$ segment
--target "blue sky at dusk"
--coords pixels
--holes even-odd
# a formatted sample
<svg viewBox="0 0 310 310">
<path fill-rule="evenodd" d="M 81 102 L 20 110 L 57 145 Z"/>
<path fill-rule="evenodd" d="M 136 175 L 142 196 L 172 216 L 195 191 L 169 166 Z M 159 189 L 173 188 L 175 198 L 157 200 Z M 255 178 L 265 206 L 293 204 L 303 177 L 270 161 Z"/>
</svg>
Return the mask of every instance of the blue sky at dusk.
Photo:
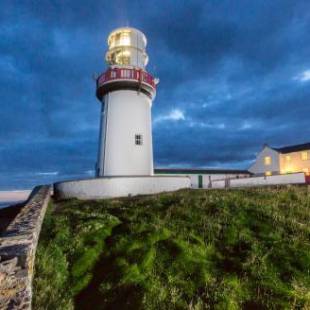
<svg viewBox="0 0 310 310">
<path fill-rule="evenodd" d="M 101 1 L 97 0 L 53 1 L 5 1 L 1 2 L 0 21 L 0 90 L 1 102 L 0 125 L 0 189 L 29 188 L 35 185 L 68 178 L 93 176 L 97 152 L 100 105 L 95 96 L 95 83 L 92 76 L 105 70 L 104 56 L 107 35 L 115 28 L 123 26 L 133 26 L 144 32 L 148 39 L 147 51 L 150 58 L 147 70 L 161 80 L 153 107 L 153 130 L 155 167 L 203 167 L 248 168 L 264 143 L 278 146 L 310 142 L 310 2 L 281 0 L 263 1 L 180 1 Z"/>
</svg>

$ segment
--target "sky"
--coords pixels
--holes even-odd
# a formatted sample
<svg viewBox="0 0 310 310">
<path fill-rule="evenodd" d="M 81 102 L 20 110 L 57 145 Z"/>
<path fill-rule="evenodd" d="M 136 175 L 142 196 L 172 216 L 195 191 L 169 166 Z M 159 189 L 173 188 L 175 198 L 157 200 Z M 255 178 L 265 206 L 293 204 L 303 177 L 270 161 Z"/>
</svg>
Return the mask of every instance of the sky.
<svg viewBox="0 0 310 310">
<path fill-rule="evenodd" d="M 100 103 L 95 96 L 95 83 L 93 76 L 105 71 L 104 54 L 107 48 L 106 38 L 113 29 L 123 26 L 133 26 L 144 32 L 148 40 L 147 52 L 150 58 L 147 70 L 160 79 L 156 98 L 152 108 L 154 156 L 155 167 L 206 167 L 247 169 L 264 143 L 277 147 L 286 145 L 310 142 L 310 2 L 299 0 L 250 1 L 246 0 L 222 1 L 209 0 L 193 1 L 186 0 L 110 1 L 77 0 L 71 1 L 56 0 L 52 1 L 2 0 L 0 14 L 0 91 L 1 101 L 0 124 L 0 190 L 30 188 L 35 185 L 79 177 L 89 177 L 93 175 L 97 153 Z"/>
</svg>

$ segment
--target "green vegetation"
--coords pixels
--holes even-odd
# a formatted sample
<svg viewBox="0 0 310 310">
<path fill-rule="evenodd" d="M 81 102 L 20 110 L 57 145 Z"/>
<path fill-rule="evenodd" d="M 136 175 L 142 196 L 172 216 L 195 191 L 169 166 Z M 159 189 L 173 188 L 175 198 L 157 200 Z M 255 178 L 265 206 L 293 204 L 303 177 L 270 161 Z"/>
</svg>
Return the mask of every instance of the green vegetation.
<svg viewBox="0 0 310 310">
<path fill-rule="evenodd" d="M 33 309 L 246 309 L 310 309 L 310 198 L 305 187 L 276 188 L 233 190 L 192 191 L 188 190 L 152 196 L 96 201 L 84 201 L 72 200 L 55 202 L 49 206 L 38 247 L 35 270 Z"/>
</svg>

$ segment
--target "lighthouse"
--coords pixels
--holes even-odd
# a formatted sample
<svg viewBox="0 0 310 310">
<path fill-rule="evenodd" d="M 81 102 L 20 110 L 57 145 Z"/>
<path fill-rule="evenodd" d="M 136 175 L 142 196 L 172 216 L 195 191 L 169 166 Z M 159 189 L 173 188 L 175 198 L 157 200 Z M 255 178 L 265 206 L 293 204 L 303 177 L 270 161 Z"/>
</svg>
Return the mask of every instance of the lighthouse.
<svg viewBox="0 0 310 310">
<path fill-rule="evenodd" d="M 101 104 L 99 142 L 96 170 L 96 177 L 94 178 L 65 181 L 54 184 L 54 193 L 56 197 L 63 198 L 96 199 L 151 194 L 169 191 L 173 191 L 183 188 L 189 188 L 191 184 L 190 177 L 183 175 L 154 175 L 153 162 L 152 129 L 151 112 L 152 104 L 156 94 L 156 88 L 157 80 L 145 70 L 149 59 L 146 51 L 147 39 L 142 32 L 134 28 L 124 27 L 112 31 L 108 38 L 108 49 L 105 55 L 105 59 L 108 65 L 107 70 L 96 79 L 96 95 Z"/>
<path fill-rule="evenodd" d="M 108 45 L 108 49 L 105 55 L 105 59 L 108 65 L 108 69 L 98 77 L 96 95 L 101 104 L 99 143 L 98 155 L 96 167 L 96 176 L 153 176 L 153 157 L 152 134 L 151 107 L 156 93 L 156 80 L 151 74 L 146 71 L 146 66 L 148 62 L 148 56 L 146 52 L 147 40 L 144 34 L 140 31 L 134 28 L 124 27 L 126 28 L 119 28 L 111 32 L 107 41 Z"/>
</svg>

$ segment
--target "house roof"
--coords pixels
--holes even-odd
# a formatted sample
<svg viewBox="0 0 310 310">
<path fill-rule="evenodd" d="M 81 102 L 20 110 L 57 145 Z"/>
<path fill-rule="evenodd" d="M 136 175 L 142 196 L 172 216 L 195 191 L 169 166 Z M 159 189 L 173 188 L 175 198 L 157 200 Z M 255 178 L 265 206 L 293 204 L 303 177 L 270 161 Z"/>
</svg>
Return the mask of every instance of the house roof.
<svg viewBox="0 0 310 310">
<path fill-rule="evenodd" d="M 154 169 L 156 175 L 157 174 L 251 174 L 248 170 L 228 169 L 198 169 L 200 168 L 195 169 L 191 169 L 183 168 L 185 169 L 173 168 L 172 169 L 166 168 L 161 168 L 157 169 Z"/>
<path fill-rule="evenodd" d="M 305 144 L 301 144 L 295 145 L 287 146 L 279 148 L 271 148 L 273 149 L 280 153 L 284 154 L 288 153 L 301 151 L 306 150 L 310 150 L 310 143 L 303 143 Z"/>
</svg>

